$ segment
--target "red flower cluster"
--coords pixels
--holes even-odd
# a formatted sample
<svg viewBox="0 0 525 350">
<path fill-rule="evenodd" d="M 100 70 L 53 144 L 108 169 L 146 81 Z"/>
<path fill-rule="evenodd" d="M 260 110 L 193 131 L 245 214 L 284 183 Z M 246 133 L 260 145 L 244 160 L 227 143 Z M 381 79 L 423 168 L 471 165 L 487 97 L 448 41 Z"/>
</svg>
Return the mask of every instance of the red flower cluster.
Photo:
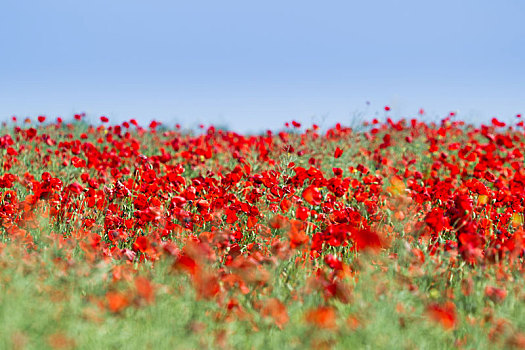
<svg viewBox="0 0 525 350">
<path fill-rule="evenodd" d="M 8 237 L 31 250 L 37 245 L 29 232 L 45 219 L 53 227 L 69 227 L 55 236 L 61 243 L 76 242 L 89 261 L 155 262 L 164 257 L 172 260 L 172 270 L 190 277 L 199 298 L 217 300 L 231 312 L 242 314 L 241 306 L 228 293 L 261 290 L 269 283 L 269 269 L 288 259 L 294 259 L 295 265 L 312 267 L 311 289 L 321 292 L 327 301 L 333 298 L 345 303 L 350 301 L 351 289 L 344 279 L 356 276 L 349 256 L 387 254 L 393 240 L 400 239 L 412 245 L 408 251 L 414 256 L 414 267 L 425 263 L 425 254 L 447 257 L 452 264 L 495 264 L 523 259 L 525 248 L 524 214 L 525 180 L 524 154 L 525 136 L 520 125 L 505 128 L 506 124 L 493 119 L 491 125 L 469 126 L 451 119 L 452 114 L 439 124 L 426 124 L 416 120 L 374 121 L 358 133 L 339 124 L 323 133 L 316 127 L 301 130 L 301 124 L 292 121 L 293 129 L 275 134 L 245 135 L 210 127 L 197 133 L 163 129 L 155 122 L 145 129 L 133 120 L 109 127 L 107 116 L 99 117 L 103 125 L 42 123 L 47 119 L 41 115 L 39 128 L 16 126 L 0 135 L 2 170 L 0 178 L 0 227 Z M 132 297 L 109 290 L 105 302 L 109 310 L 118 313 L 131 305 L 154 301 L 154 286 L 147 280 L 137 280 Z M 274 297 L 265 299 L 256 309 L 279 327 L 284 327 L 289 319 L 284 302 Z M 429 305 L 427 313 L 446 328 L 454 328 L 458 322 L 454 303 Z M 326 329 L 335 328 L 335 309 L 329 305 L 306 312 L 307 323 Z M 485 290 L 486 297 L 498 304 L 506 298 L 506 290 L 490 287 Z M 85 115 L 75 115 L 75 120 L 81 120 Z"/>
</svg>

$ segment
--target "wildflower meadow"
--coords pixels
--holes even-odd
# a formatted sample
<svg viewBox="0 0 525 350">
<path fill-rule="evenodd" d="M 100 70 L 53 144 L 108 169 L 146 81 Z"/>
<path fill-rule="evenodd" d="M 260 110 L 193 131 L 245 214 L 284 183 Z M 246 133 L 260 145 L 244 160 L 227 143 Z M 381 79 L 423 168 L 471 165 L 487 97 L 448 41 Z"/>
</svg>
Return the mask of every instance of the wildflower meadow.
<svg viewBox="0 0 525 350">
<path fill-rule="evenodd" d="M 242 134 L 209 126 L 193 130 L 154 122 L 141 126 L 134 119 L 118 124 L 105 117 L 90 122 L 83 113 L 66 120 L 45 118 L 10 120 L 0 128 L 0 348 L 11 349 L 439 349 L 525 349 L 525 220 L 525 130 L 519 114 L 511 124 L 494 119 L 489 124 L 469 125 L 452 113 L 435 123 L 418 119 L 372 120 L 350 127 L 340 123 L 328 129 L 291 122 L 282 129 L 253 134 Z"/>
</svg>

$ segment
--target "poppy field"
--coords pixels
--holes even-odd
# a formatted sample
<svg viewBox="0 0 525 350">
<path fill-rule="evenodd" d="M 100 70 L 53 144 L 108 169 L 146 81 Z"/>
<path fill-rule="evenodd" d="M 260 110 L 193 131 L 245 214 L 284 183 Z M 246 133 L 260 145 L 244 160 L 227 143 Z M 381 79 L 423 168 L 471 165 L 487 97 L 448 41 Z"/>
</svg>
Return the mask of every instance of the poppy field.
<svg viewBox="0 0 525 350">
<path fill-rule="evenodd" d="M 82 113 L 67 121 L 39 117 L 34 120 L 12 120 L 0 127 L 0 349 L 338 349 L 359 348 L 383 349 L 504 348 L 525 349 L 525 130 L 520 114 L 511 125 L 495 119 L 485 125 L 467 125 L 452 113 L 438 122 L 424 122 L 418 119 L 372 120 L 352 128 L 339 124 L 327 129 L 290 122 L 281 130 L 249 135 L 203 126 L 197 131 L 155 122 L 141 127 L 134 119 L 117 125 L 104 116 L 90 124 Z"/>
</svg>

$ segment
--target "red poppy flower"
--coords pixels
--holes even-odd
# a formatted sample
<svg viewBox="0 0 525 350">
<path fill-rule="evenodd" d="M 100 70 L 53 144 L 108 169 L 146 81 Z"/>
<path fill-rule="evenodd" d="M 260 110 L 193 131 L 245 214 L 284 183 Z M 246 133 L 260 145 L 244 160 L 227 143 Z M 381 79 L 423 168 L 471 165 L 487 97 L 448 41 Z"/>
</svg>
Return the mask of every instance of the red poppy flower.
<svg viewBox="0 0 525 350">
<path fill-rule="evenodd" d="M 432 304 L 427 307 L 427 312 L 431 319 L 439 323 L 446 329 L 452 329 L 456 327 L 458 321 L 455 304 L 450 301 L 445 302 L 447 303 L 441 304 L 435 304 L 437 303 Z"/>
<path fill-rule="evenodd" d="M 108 292 L 106 295 L 107 304 L 110 311 L 116 313 L 120 312 L 128 306 L 129 306 L 130 302 L 129 298 L 124 294 L 119 292 Z"/>
<path fill-rule="evenodd" d="M 314 206 L 321 204 L 322 198 L 322 196 L 318 188 L 317 188 L 313 186 L 309 186 L 303 191 L 302 196 L 308 203 Z"/>
<path fill-rule="evenodd" d="M 146 302 L 151 303 L 155 300 L 154 288 L 152 284 L 147 278 L 141 277 L 137 277 L 135 280 L 135 287 L 139 296 L 143 298 Z"/>
<path fill-rule="evenodd" d="M 266 317 L 271 317 L 274 321 L 277 326 L 282 329 L 289 321 L 289 316 L 285 305 L 276 298 L 270 298 L 264 302 L 264 305 L 261 310 L 261 316 Z"/>
<path fill-rule="evenodd" d="M 491 300 L 496 303 L 500 303 L 505 299 L 507 295 L 507 291 L 504 289 L 498 288 L 491 286 L 487 286 L 485 289 L 485 296 L 489 298 Z"/>
<path fill-rule="evenodd" d="M 325 329 L 332 329 L 336 328 L 336 314 L 335 309 L 329 306 L 322 306 L 315 309 L 311 310 L 307 312 L 305 317 L 307 322 L 317 327 Z"/>
<path fill-rule="evenodd" d="M 139 236 L 133 245 L 134 250 L 139 251 L 143 253 L 147 251 L 149 247 L 149 243 L 148 239 L 144 236 Z"/>
<path fill-rule="evenodd" d="M 343 153 L 343 150 L 338 147 L 336 147 L 336 149 L 334 153 L 334 158 L 336 158 L 336 159 L 341 157 Z"/>
</svg>

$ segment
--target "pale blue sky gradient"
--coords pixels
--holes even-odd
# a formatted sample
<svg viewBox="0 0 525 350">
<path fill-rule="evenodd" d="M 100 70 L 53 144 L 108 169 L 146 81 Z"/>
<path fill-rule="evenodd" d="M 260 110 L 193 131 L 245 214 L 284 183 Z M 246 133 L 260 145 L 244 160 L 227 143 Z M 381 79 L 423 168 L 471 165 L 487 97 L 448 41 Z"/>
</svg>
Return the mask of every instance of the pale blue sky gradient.
<svg viewBox="0 0 525 350">
<path fill-rule="evenodd" d="M 291 119 L 328 125 L 338 121 L 348 123 L 358 111 L 371 117 L 385 105 L 391 105 L 393 117 L 413 117 L 422 106 L 432 118 L 458 109 L 461 117 L 469 119 L 498 117 L 508 121 L 517 113 L 525 113 L 525 0 L 363 1 L 142 1 L 101 0 L 79 1 L 53 0 L 39 1 L 1 0 L 0 5 L 0 120 L 7 120 L 11 115 L 26 116 L 70 117 L 75 113 L 85 111 L 94 121 L 102 114 L 114 120 L 136 118 L 144 122 L 156 119 L 171 125 L 178 121 L 190 127 L 198 122 L 226 124 L 239 131 L 278 128 Z"/>
</svg>

